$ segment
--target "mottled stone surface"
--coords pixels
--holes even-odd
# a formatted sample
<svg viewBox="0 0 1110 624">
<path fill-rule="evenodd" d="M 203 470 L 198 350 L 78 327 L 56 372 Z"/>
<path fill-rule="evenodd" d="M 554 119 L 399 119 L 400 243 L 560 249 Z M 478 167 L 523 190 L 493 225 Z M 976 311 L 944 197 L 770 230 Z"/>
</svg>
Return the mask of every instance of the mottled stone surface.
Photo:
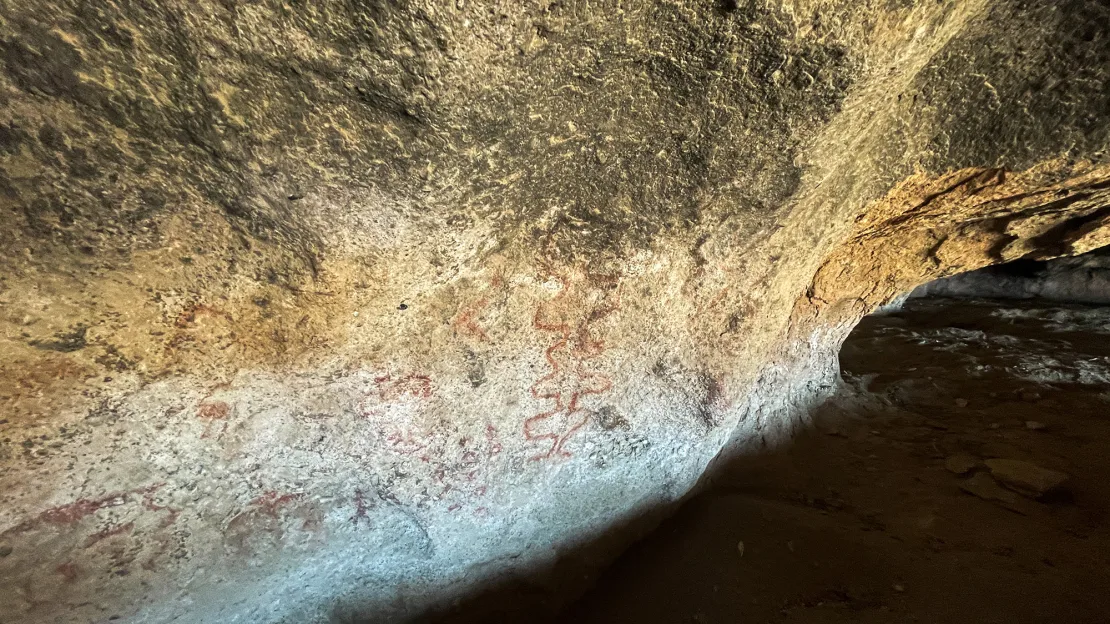
<svg viewBox="0 0 1110 624">
<path fill-rule="evenodd" d="M 89 2 L 0 2 L 0 270 L 0 543 L 0 619 L 26 622 L 317 621 L 343 617 L 404 618 L 492 578 L 543 567 L 609 528 L 683 497 L 721 449 L 783 442 L 836 377 L 836 348 L 860 315 L 930 279 L 1021 257 L 1045 258 L 1087 251 L 1107 239 L 1109 12 L 1101 2 L 725 1 L 551 1 Z"/>
<path fill-rule="evenodd" d="M 1027 260 L 992 266 L 928 283 L 915 289 L 910 296 L 985 297 L 1008 299 L 1042 299 L 1103 305 L 1110 304 L 1110 247 L 1104 247 L 1082 255 L 1057 258 L 1047 261 Z"/>
</svg>

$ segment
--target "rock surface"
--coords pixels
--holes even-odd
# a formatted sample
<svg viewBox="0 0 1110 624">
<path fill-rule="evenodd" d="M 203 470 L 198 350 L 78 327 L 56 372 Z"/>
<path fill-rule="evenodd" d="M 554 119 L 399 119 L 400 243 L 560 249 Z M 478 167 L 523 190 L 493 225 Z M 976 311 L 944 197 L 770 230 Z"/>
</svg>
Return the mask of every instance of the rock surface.
<svg viewBox="0 0 1110 624">
<path fill-rule="evenodd" d="M 1027 260 L 986 268 L 925 284 L 914 290 L 911 296 L 984 297 L 1014 299 L 1027 299 L 1040 298 L 1050 300 L 1110 305 L 1110 250 L 1101 248 L 1079 256 L 1060 258 L 1048 261 Z"/>
<path fill-rule="evenodd" d="M 548 569 L 572 547 L 599 538 L 609 553 L 621 540 L 601 539 L 613 525 L 659 514 L 685 495 L 720 452 L 781 443 L 806 422 L 807 409 L 836 384 L 836 349 L 859 317 L 932 279 L 1018 258 L 1042 259 L 1085 252 L 1107 242 L 1109 10 L 1101 3 L 846 1 L 468 2 L 400 1 L 0 2 L 0 314 L 0 539 L 14 548 L 0 563 L 0 619 L 32 622 L 317 621 L 335 618 L 405 619 L 493 578 Z"/>
<path fill-rule="evenodd" d="M 945 461 L 945 467 L 948 471 L 958 475 L 964 475 L 983 465 L 982 462 L 973 456 L 965 453 L 961 453 L 948 457 Z"/>
<path fill-rule="evenodd" d="M 1034 302 L 911 299 L 897 314 L 867 317 L 850 335 L 840 355 L 847 383 L 813 415 L 819 430 L 840 429 L 841 437 L 805 432 L 787 447 L 744 458 L 715 475 L 713 482 L 652 534 L 629 549 L 559 621 L 574 624 L 708 622 L 786 622 L 836 624 L 1043 622 L 1103 623 L 1110 608 L 1110 564 L 1110 523 L 1104 512 L 1110 502 L 1110 424 L 1106 384 L 1039 385 L 1042 400 L 1058 404 L 1049 414 L 1018 397 L 1029 384 L 1012 360 L 1029 352 L 1045 352 L 1066 361 L 1093 360 L 1110 370 L 1110 323 L 1091 330 L 1060 331 L 1055 320 L 1062 309 L 1082 307 Z M 957 487 L 965 481 L 940 467 L 941 456 L 1019 456 L 1069 472 L 1071 496 L 1033 502 L 995 483 L 986 471 L 977 473 L 990 492 L 1017 504 L 972 497 Z M 1049 432 L 1029 431 L 1021 423 L 1035 413 L 1051 421 Z M 998 398 L 956 409 L 953 397 L 984 397 L 994 391 Z M 970 341 L 958 331 L 974 327 L 990 340 Z M 738 538 L 748 545 L 742 563 L 731 549 Z M 1022 310 L 1023 323 L 1013 323 L 1006 310 Z"/>
<path fill-rule="evenodd" d="M 1035 464 L 1019 460 L 1005 459 L 991 459 L 984 462 L 993 477 L 1001 483 L 1018 492 L 1033 497 L 1039 497 L 1058 489 L 1068 481 L 1068 474 L 1043 468 Z"/>
<path fill-rule="evenodd" d="M 1013 492 L 1002 487 L 989 475 L 985 473 L 976 473 L 959 485 L 960 489 L 968 493 L 988 501 L 1004 503 L 1008 507 L 1019 505 L 1021 499 Z"/>
</svg>

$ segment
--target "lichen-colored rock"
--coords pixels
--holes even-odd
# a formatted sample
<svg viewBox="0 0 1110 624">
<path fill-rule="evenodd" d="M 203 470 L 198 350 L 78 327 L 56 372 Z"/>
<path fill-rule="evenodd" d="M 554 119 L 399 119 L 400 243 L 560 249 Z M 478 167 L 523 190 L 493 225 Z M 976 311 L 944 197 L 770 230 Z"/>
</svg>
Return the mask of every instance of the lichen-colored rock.
<svg viewBox="0 0 1110 624">
<path fill-rule="evenodd" d="M 659 513 L 687 493 L 718 454 L 782 442 L 806 422 L 806 410 L 836 383 L 836 349 L 858 317 L 926 281 L 1008 260 L 1077 254 L 1105 242 L 1110 198 L 1108 9 L 1100 2 L 757 0 L 438 2 L 430 0 L 77 2 L 0 2 L 0 265 L 0 542 L 13 548 L 0 562 L 0 621 L 318 621 L 351 615 L 398 621 L 500 574 L 545 569 L 565 552 L 641 515 Z"/>
</svg>

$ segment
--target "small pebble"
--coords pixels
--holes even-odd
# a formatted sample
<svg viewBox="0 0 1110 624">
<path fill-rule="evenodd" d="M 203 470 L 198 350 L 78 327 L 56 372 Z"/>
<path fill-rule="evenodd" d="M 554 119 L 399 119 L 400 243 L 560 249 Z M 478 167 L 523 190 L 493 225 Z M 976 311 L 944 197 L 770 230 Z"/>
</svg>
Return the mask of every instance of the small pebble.
<svg viewBox="0 0 1110 624">
<path fill-rule="evenodd" d="M 9 545 L 5 544 L 0 546 L 0 557 L 7 557 L 13 552 L 13 548 Z"/>
<path fill-rule="evenodd" d="M 1047 429 L 1047 425 L 1045 423 L 1037 421 L 1030 420 L 1025 422 L 1025 425 L 1027 429 L 1035 431 L 1041 431 Z"/>
<path fill-rule="evenodd" d="M 894 590 L 895 591 L 900 593 L 905 591 L 905 589 L 903 585 L 899 584 L 896 584 L 892 586 Z"/>
<path fill-rule="evenodd" d="M 962 398 L 958 398 L 954 400 L 957 407 L 964 408 L 968 406 L 968 402 L 966 399 Z"/>
<path fill-rule="evenodd" d="M 739 541 L 737 545 L 737 549 L 740 557 L 744 556 L 745 549 L 745 545 L 743 541 Z"/>
</svg>

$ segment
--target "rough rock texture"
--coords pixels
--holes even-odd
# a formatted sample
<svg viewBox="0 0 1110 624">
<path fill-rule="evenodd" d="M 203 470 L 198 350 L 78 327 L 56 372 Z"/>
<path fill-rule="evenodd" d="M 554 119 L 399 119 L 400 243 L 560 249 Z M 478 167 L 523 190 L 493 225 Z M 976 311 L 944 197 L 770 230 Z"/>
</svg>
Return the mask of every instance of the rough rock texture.
<svg viewBox="0 0 1110 624">
<path fill-rule="evenodd" d="M 1014 490 L 1030 496 L 1041 496 L 1060 488 L 1069 479 L 1067 474 L 1047 469 L 1025 461 L 1006 459 L 991 459 L 984 462 L 994 478 Z"/>
<path fill-rule="evenodd" d="M 910 296 L 917 297 L 933 296 L 1025 299 L 1040 298 L 1059 301 L 1105 305 L 1110 303 L 1110 247 L 1105 247 L 1079 256 L 1059 258 L 1047 261 L 1025 260 L 989 267 L 924 284 L 913 291 Z"/>
<path fill-rule="evenodd" d="M 1106 461 L 1110 431 L 1110 338 L 1110 307 L 1093 308 L 1042 302 L 968 301 L 932 298 L 909 300 L 897 313 L 867 316 L 852 331 L 839 352 L 845 383 L 812 414 L 813 426 L 783 448 L 734 461 L 714 474 L 711 483 L 650 535 L 627 550 L 558 621 L 570 624 L 778 623 L 837 624 L 1058 622 L 1103 624 L 1110 609 L 1110 528 L 1103 510 L 1110 508 L 1110 465 Z M 1021 465 L 1007 475 L 1044 486 L 1043 468 L 1070 474 L 1064 490 L 1031 500 L 1002 485 L 983 463 L 996 467 Z M 1072 372 L 1072 379 L 1046 383 L 1031 380 L 1025 360 Z M 1061 327 L 1061 311 L 1101 314 L 1098 325 Z M 1024 424 L 1031 419 L 1043 420 L 1048 429 L 1033 432 Z M 1075 381 L 1100 368 L 1101 382 Z"/>
<path fill-rule="evenodd" d="M 721 449 L 780 443 L 804 420 L 806 408 L 834 383 L 838 343 L 860 315 L 930 279 L 1009 260 L 1074 255 L 1108 242 L 1110 12 L 1102 2 L 755 0 L 440 2 L 410 0 L 18 2 L 0 1 L 0 208 L 8 225 L 0 233 L 0 466 L 0 543 L 0 619 L 22 621 L 319 621 L 334 617 L 405 618 L 497 575 L 541 568 L 609 527 L 682 498 Z"/>
</svg>

